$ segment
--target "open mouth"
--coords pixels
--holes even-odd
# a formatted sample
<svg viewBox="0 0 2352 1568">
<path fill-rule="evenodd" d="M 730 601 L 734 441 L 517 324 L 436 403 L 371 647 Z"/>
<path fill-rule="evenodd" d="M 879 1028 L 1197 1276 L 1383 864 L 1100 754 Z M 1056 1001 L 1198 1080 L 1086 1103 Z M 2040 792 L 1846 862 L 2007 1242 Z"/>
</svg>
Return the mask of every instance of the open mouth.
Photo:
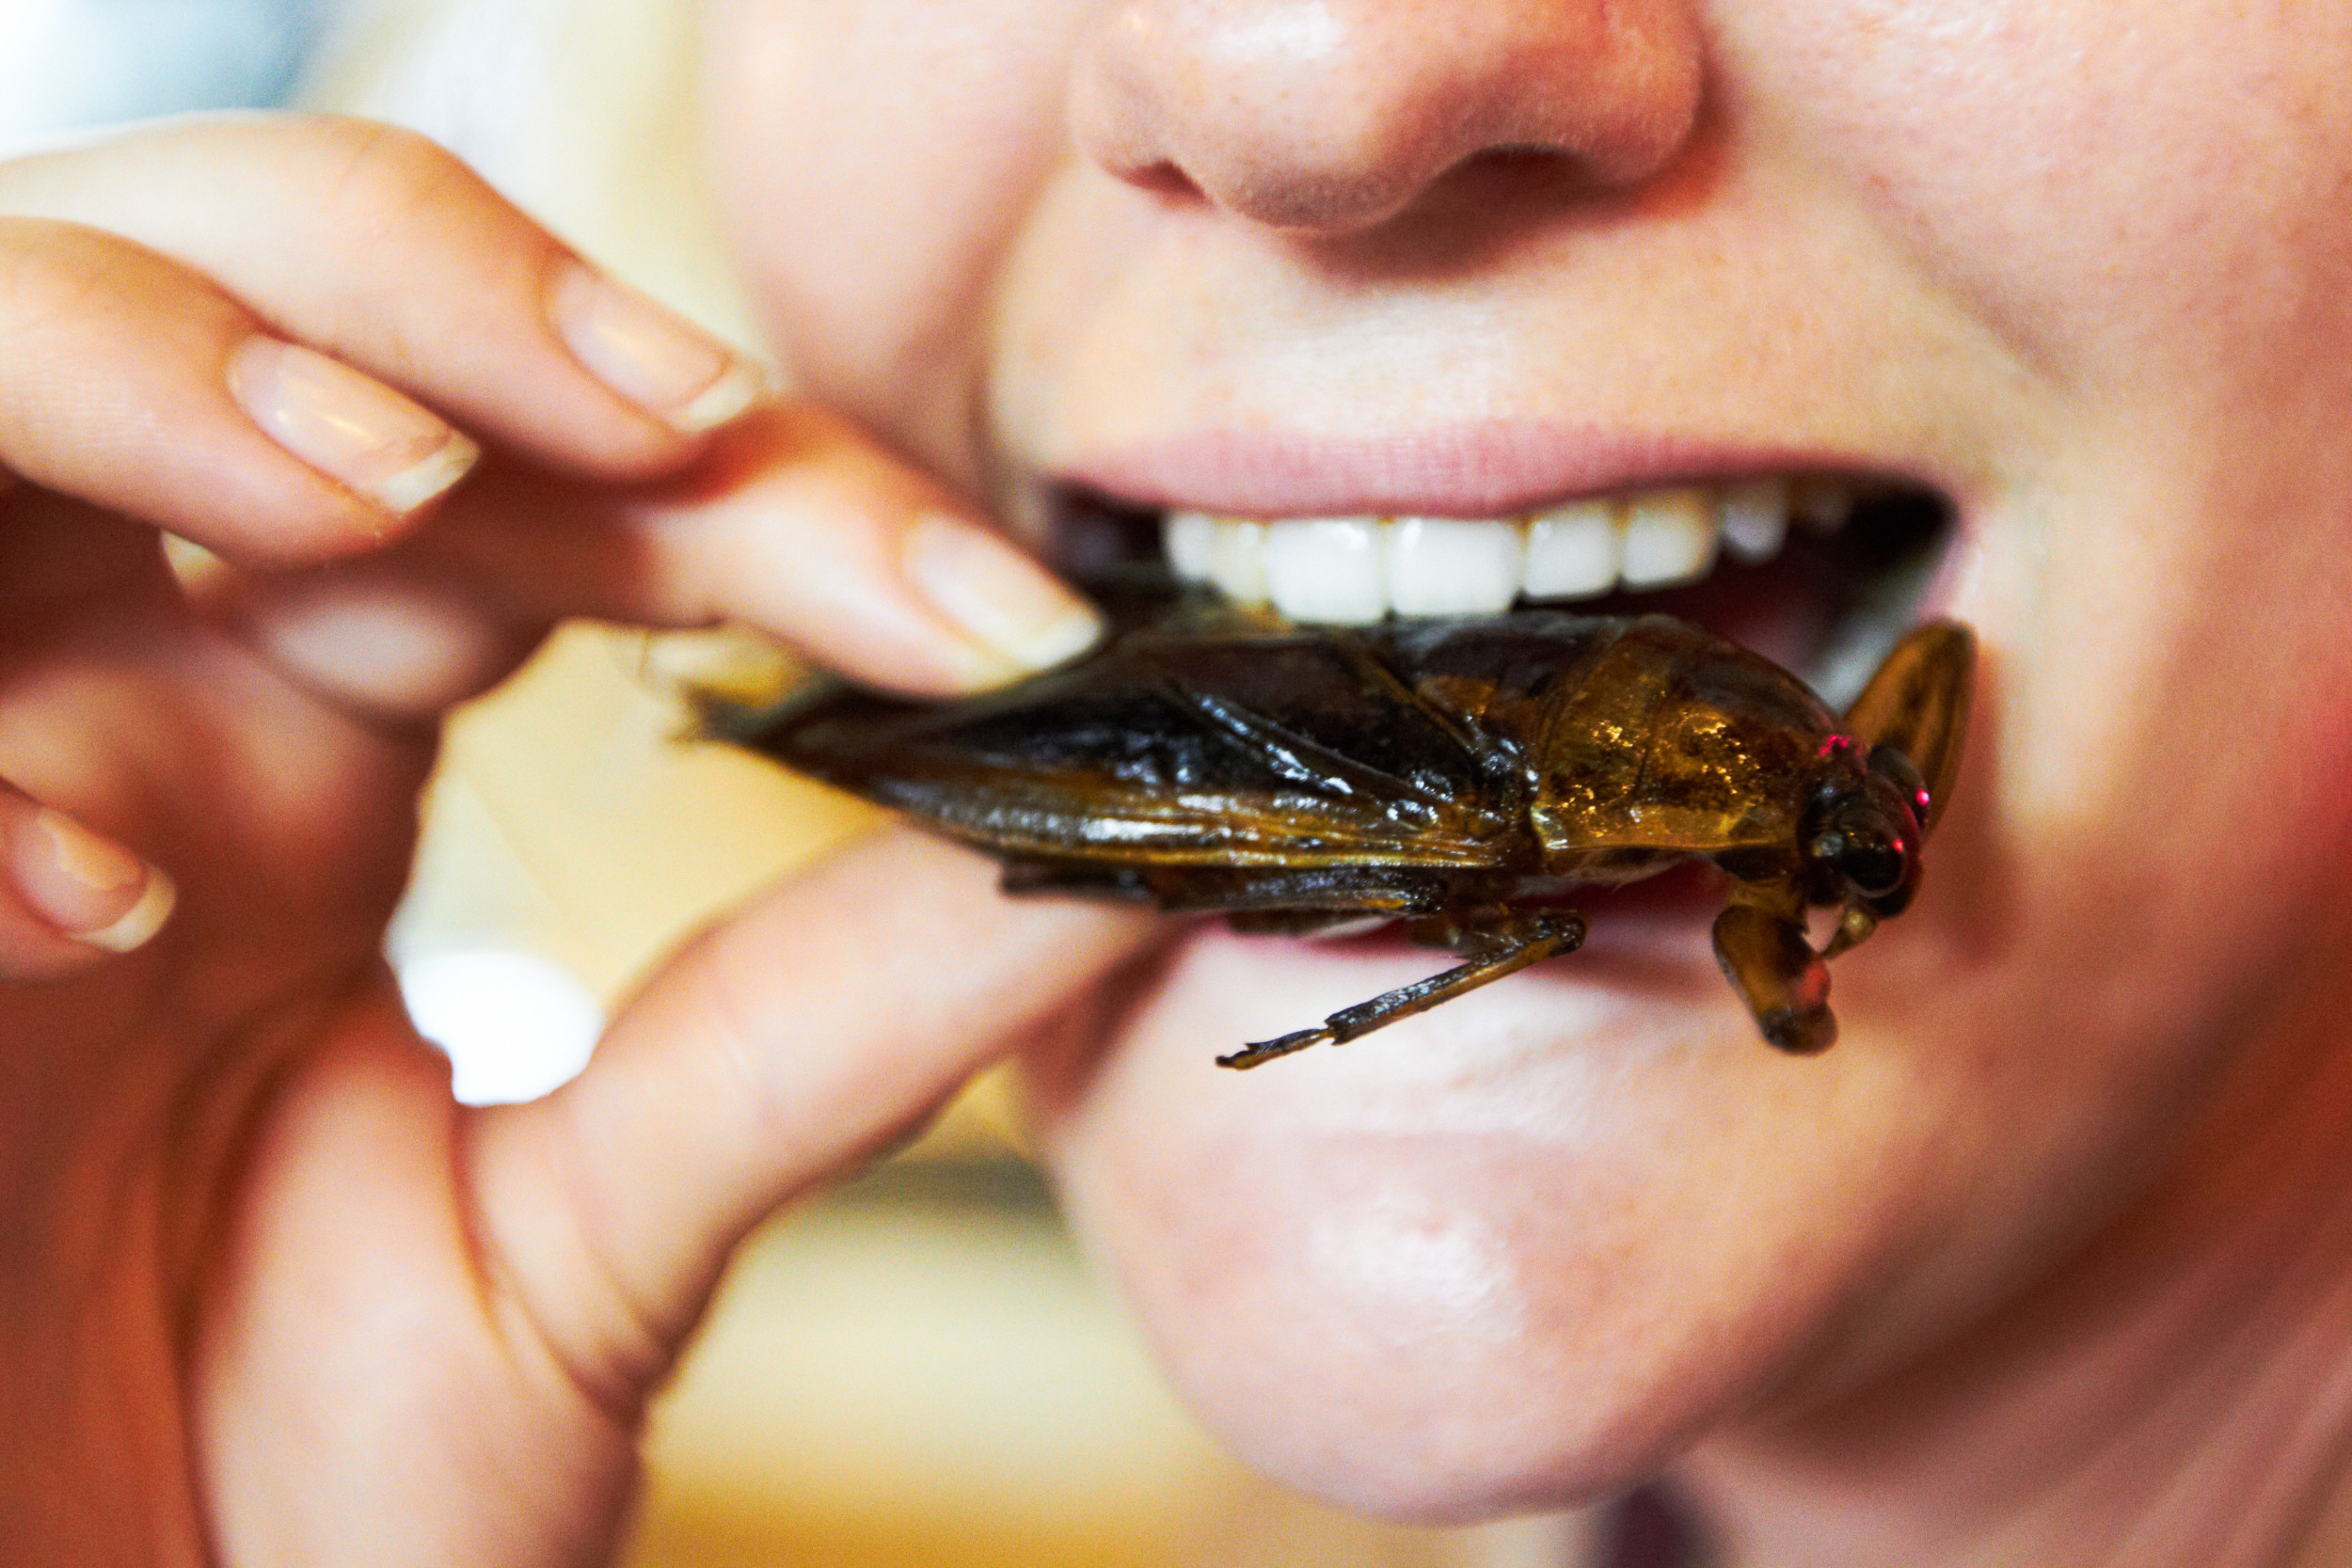
<svg viewBox="0 0 2352 1568">
<path fill-rule="evenodd" d="M 1933 489 L 1864 474 L 1802 473 L 1573 498 L 1531 513 L 1499 518 L 1358 516 L 1263 518 L 1139 507 L 1079 486 L 1055 495 L 1055 564 L 1084 588 L 1109 600 L 1193 590 L 1306 624 L 1363 625 L 1392 616 L 1489 616 L 1534 602 L 1601 615 L 1669 613 L 1740 642 L 1795 673 L 1834 707 L 1843 708 L 1916 617 L 1954 534 L 1952 505 Z"/>
<path fill-rule="evenodd" d="M 1810 471 L 1708 484 L 1658 484 L 1566 499 L 1518 515 L 1484 518 L 1382 515 L 1255 517 L 1129 504 L 1073 484 L 1057 499 L 1056 564 L 1104 600 L 1116 621 L 1164 614 L 1170 593 L 1216 597 L 1294 625 L 1360 626 L 1395 617 L 1478 618 L 1503 615 L 1521 603 L 1568 606 L 1597 615 L 1666 614 L 1748 647 L 1805 682 L 1834 710 L 1846 711 L 1913 627 L 1956 532 L 1955 507 L 1936 490 L 1869 475 Z M 1295 944 L 1274 969 L 1303 977 L 1353 962 L 1390 987 L 1368 1001 L 1217 1059 L 1221 1065 L 1250 1067 L 1324 1040 L 1343 1041 L 1490 978 L 1498 966 L 1559 940 L 1531 911 L 1556 904 L 1581 948 L 1589 916 L 1606 935 L 1575 969 L 1578 986 L 1680 996 L 1710 948 L 1768 1041 L 1807 1054 L 1834 1040 L 1819 958 L 1843 950 L 1857 903 L 1807 894 L 1819 918 L 1798 926 L 1755 909 L 1724 936 L 1725 866 L 1703 854 L 1639 856 L 1626 876 L 1593 870 L 1510 884 L 1513 939 L 1463 949 L 1458 968 L 1394 987 L 1406 938 L 1455 946 L 1451 926 L 1422 929 L 1378 910 L 1339 924 L 1270 905 L 1272 923 L 1246 911 L 1233 923 L 1247 932 L 1309 933 L 1317 955 Z M 1744 933 L 1771 931 L 1770 948 Z"/>
</svg>

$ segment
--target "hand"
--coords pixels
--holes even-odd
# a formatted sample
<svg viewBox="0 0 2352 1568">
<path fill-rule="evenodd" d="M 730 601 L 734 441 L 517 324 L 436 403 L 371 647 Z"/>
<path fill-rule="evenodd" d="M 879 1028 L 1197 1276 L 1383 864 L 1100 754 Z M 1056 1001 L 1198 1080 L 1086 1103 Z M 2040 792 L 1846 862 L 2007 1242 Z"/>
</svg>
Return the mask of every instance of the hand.
<svg viewBox="0 0 2352 1568">
<path fill-rule="evenodd" d="M 468 1111 L 405 1019 L 380 955 L 443 713 L 510 672 L 561 614 L 592 613 L 667 626 L 740 619 L 863 676 L 934 692 L 991 680 L 1084 640 L 1085 613 L 946 493 L 816 408 L 770 404 L 729 420 L 755 391 L 741 362 L 586 269 L 451 160 L 410 135 L 342 121 L 239 119 L 0 167 L 0 1516 L 24 1560 L 530 1564 L 595 1560 L 610 1550 L 629 1494 L 638 1416 L 706 1303 L 729 1247 L 769 1210 L 901 1136 L 977 1068 L 1051 1021 L 1134 946 L 1138 924 L 1100 911 L 1000 902 L 978 862 L 905 834 L 858 847 L 687 947 L 622 1013 L 581 1078 L 537 1104 Z M 205 546 L 226 563 L 183 583 L 166 564 L 159 529 Z"/>
</svg>

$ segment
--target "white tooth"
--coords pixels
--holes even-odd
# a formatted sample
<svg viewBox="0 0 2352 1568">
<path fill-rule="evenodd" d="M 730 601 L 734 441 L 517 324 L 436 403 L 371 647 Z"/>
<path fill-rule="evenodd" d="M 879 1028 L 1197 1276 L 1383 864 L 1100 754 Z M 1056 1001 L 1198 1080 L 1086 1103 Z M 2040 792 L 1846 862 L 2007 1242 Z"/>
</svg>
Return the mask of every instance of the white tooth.
<svg viewBox="0 0 2352 1568">
<path fill-rule="evenodd" d="M 1855 494 L 1852 486 L 1845 481 L 1826 476 L 1811 476 L 1798 481 L 1792 488 L 1790 504 L 1793 515 L 1816 534 L 1836 533 L 1850 519 L 1855 507 Z"/>
<path fill-rule="evenodd" d="M 1174 576 L 1183 581 L 1206 583 L 1214 580 L 1219 519 L 1201 512 L 1178 511 L 1168 513 L 1163 520 L 1163 553 Z"/>
<path fill-rule="evenodd" d="M 1753 564 L 1771 560 L 1783 547 L 1789 514 L 1789 490 L 1785 479 L 1763 479 L 1728 486 L 1722 496 L 1721 517 L 1723 545 L 1727 552 L 1739 562 Z"/>
<path fill-rule="evenodd" d="M 1523 544 L 1518 528 L 1507 522 L 1401 516 L 1391 524 L 1388 561 L 1388 598 L 1397 613 L 1412 615 L 1470 615 L 1498 613 L 1507 609 L 1521 587 Z"/>
<path fill-rule="evenodd" d="M 1380 620 L 1388 611 L 1385 528 L 1371 516 L 1277 520 L 1267 526 L 1263 561 L 1267 589 L 1277 610 L 1292 620 L 1343 624 L 1365 624 Z"/>
<path fill-rule="evenodd" d="M 1238 604 L 1261 604 L 1267 599 L 1267 583 L 1264 561 L 1265 524 L 1254 520 L 1219 518 L 1216 522 L 1208 570 L 1209 579 L 1225 597 Z"/>
<path fill-rule="evenodd" d="M 1531 517 L 1527 525 L 1523 592 L 1530 598 L 1572 598 L 1600 596 L 1614 587 L 1622 561 L 1622 534 L 1615 502 L 1595 499 L 1572 502 Z"/>
<path fill-rule="evenodd" d="M 1704 576 L 1713 566 L 1718 540 L 1712 505 L 1707 490 L 1686 488 L 1646 492 L 1628 499 L 1620 578 L 1628 588 L 1654 588 L 1692 581 Z"/>
</svg>

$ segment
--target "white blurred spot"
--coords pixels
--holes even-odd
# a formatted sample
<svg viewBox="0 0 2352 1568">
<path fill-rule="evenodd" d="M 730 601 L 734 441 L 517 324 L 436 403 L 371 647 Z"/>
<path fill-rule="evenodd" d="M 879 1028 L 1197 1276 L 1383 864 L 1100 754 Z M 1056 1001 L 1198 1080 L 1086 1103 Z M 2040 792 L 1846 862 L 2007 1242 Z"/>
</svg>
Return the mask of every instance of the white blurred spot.
<svg viewBox="0 0 2352 1568">
<path fill-rule="evenodd" d="M 575 1076 L 584 1066 L 604 1024 L 600 1009 L 589 990 L 558 965 L 532 954 L 514 950 L 478 949 L 431 952 L 402 962 L 397 973 L 404 1002 L 419 1032 L 452 1058 L 455 1099 L 467 1104 L 510 1103 L 539 1098 Z"/>
</svg>

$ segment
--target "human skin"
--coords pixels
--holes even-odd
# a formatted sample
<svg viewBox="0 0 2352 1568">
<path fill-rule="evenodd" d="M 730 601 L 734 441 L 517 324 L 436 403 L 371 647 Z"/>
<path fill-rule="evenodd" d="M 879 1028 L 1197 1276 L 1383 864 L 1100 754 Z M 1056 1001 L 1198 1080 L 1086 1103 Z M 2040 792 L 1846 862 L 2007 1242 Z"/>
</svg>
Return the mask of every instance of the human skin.
<svg viewBox="0 0 2352 1568">
<path fill-rule="evenodd" d="M 1578 1503 L 1673 1467 L 1738 1562 L 2271 1561 L 2331 1549 L 2315 1530 L 2352 1431 L 2351 1083 L 2343 1061 L 2352 806 L 2347 806 L 2352 353 L 2352 14 L 2328 4 L 2078 0 L 1563 0 L 1465 7 L 1355 0 L 713 0 L 707 55 L 716 167 L 750 282 L 803 384 L 1035 531 L 1053 484 L 1079 480 L 1137 502 L 1275 516 L 1353 511 L 1495 515 L 1581 492 L 1811 467 L 1906 475 L 1952 499 L 1958 536 L 1924 607 L 1973 625 L 1984 649 L 1968 756 L 1915 908 L 1833 969 L 1842 1043 L 1815 1061 L 1770 1053 L 1712 971 L 1701 921 L 1601 916 L 1586 951 L 1353 1044 L 1232 1076 L 1208 1059 L 1429 970 L 1427 956 L 1195 932 L 1103 1000 L 1092 1039 L 1030 1061 L 1043 1140 L 1079 1227 L 1130 1299 L 1182 1389 L 1241 1453 L 1344 1505 L 1430 1520 Z"/>
<path fill-rule="evenodd" d="M 952 692 L 1004 677 L 1072 605 L 951 494 L 817 407 L 767 401 L 718 346 L 595 282 L 562 246 L 422 138 L 357 123 L 287 117 L 190 123 L 0 168 L 0 1556 L 14 1563 L 575 1563 L 609 1560 L 627 1523 L 643 1408 L 681 1351 L 736 1241 L 776 1206 L 883 1150 L 1131 948 L 1140 922 L 1063 906 L 1006 907 L 978 862 L 907 833 L 884 834 L 759 899 L 683 947 L 619 1013 L 582 1075 L 530 1106 L 464 1108 L 402 1009 L 382 943 L 409 863 L 442 716 L 512 670 L 560 616 L 587 612 L 657 627 L 736 619 L 905 689 Z M 211 547 L 212 565 L 175 577 L 161 529 Z M 923 589 L 940 553 L 963 572 L 944 602 Z"/>
</svg>

